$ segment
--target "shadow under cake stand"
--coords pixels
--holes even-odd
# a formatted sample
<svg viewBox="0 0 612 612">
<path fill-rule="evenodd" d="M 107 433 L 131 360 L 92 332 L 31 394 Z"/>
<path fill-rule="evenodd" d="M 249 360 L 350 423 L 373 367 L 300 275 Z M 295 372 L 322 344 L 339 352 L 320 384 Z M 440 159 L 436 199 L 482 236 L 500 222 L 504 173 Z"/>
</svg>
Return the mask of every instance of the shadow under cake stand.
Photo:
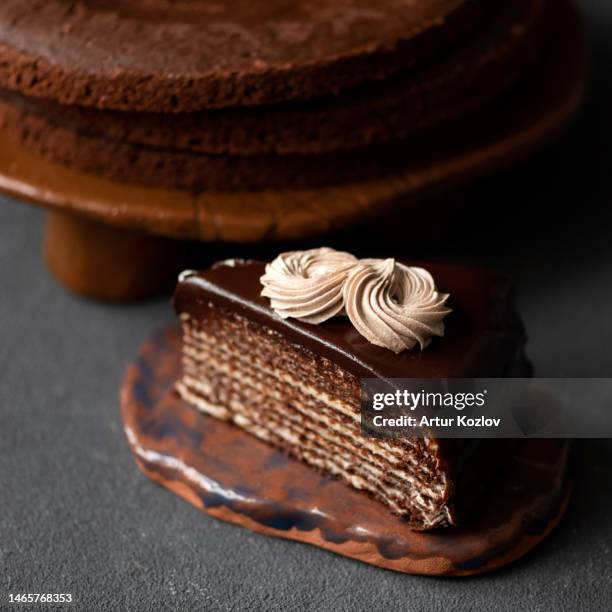
<svg viewBox="0 0 612 612">
<path fill-rule="evenodd" d="M 394 515 L 382 504 L 336 480 L 326 476 L 260 441 L 232 424 L 204 415 L 183 401 L 173 388 L 181 373 L 181 340 L 179 327 L 172 327 L 143 344 L 137 359 L 127 370 L 121 390 L 122 417 L 129 444 L 139 467 L 147 476 L 210 515 L 264 534 L 307 543 L 372 565 L 407 573 L 433 575 L 472 575 L 494 570 L 521 557 L 543 540 L 558 523 L 568 503 L 572 481 L 567 477 L 568 442 L 563 440 L 521 440 L 508 466 L 490 485 L 465 526 L 422 532 L 411 531 L 402 519 Z"/>
<path fill-rule="evenodd" d="M 234 243 L 255 243 L 295 240 L 318 236 L 341 229 L 388 210 L 406 210 L 426 196 L 445 194 L 484 173 L 510 166 L 553 137 L 574 113 L 581 100 L 585 81 L 585 47 L 580 24 L 576 21 L 563 26 L 564 32 L 553 38 L 543 51 L 537 72 L 493 106 L 479 113 L 476 118 L 444 129 L 410 160 L 403 171 L 377 179 L 311 190 L 244 192 L 203 192 L 198 194 L 118 183 L 64 167 L 45 160 L 0 134 L 0 191 L 49 209 L 44 250 L 47 265 L 62 284 L 78 294 L 101 299 L 126 300 L 147 297 L 172 286 L 183 261 L 183 240 Z"/>
</svg>

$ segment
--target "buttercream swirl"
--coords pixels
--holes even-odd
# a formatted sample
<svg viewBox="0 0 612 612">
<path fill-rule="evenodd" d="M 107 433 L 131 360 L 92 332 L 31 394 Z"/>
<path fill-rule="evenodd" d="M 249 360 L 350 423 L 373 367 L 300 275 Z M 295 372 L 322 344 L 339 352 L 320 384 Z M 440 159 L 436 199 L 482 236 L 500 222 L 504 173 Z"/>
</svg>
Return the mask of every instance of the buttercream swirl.
<svg viewBox="0 0 612 612">
<path fill-rule="evenodd" d="M 384 347 L 396 353 L 419 346 L 421 350 L 427 347 L 433 337 L 444 335 L 444 317 L 452 311 L 445 305 L 449 295 L 438 292 L 432 277 L 424 268 L 406 266 L 391 259 L 357 259 L 353 255 L 324 247 L 305 251 L 295 251 L 281 254 L 271 263 L 266 265 L 265 273 L 260 280 L 263 286 L 262 295 L 270 298 L 271 306 L 282 318 L 294 318 L 307 323 L 318 324 L 338 314 L 346 314 L 357 331 L 374 345 Z"/>
<path fill-rule="evenodd" d="M 340 313 L 343 309 L 343 286 L 349 272 L 359 261 L 352 255 L 325 247 L 316 249 L 283 253 L 272 262 L 266 265 L 265 274 L 259 279 L 264 287 L 260 295 L 270 297 L 271 307 L 283 318 L 294 318 L 307 323 L 318 324 Z"/>
<path fill-rule="evenodd" d="M 445 304 L 450 295 L 438 293 L 432 276 L 422 268 L 405 266 L 392 259 L 364 259 L 353 267 L 344 284 L 343 294 L 346 313 L 357 331 L 373 344 L 389 349 L 396 353 L 409 349 L 418 344 L 422 350 L 429 344 L 433 336 L 443 336 L 444 332 L 443 318 L 451 311 Z"/>
</svg>

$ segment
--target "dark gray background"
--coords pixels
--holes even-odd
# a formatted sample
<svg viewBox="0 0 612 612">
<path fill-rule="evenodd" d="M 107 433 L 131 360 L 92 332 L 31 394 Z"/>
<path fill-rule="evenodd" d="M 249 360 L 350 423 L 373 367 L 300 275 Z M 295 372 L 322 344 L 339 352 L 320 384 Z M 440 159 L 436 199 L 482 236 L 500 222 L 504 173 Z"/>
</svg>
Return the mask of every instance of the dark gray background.
<svg viewBox="0 0 612 612">
<path fill-rule="evenodd" d="M 565 519 L 552 536 L 522 561 L 491 575 L 470 579 L 432 579 L 402 575 L 369 567 L 304 545 L 263 537 L 211 519 L 146 479 L 137 471 L 126 445 L 119 416 L 117 392 L 124 368 L 148 334 L 173 319 L 168 298 L 137 306 L 111 306 L 83 301 L 65 293 L 48 275 L 39 260 L 43 215 L 37 210 L 2 199 L 0 207 L 0 606 L 3 610 L 9 592 L 71 592 L 79 610 L 229 610 L 258 609 L 367 610 L 612 610 L 612 441 L 591 441 L 585 446 L 576 491 Z M 540 376 L 611 376 L 612 369 L 612 2 L 584 0 L 593 46 L 592 90 L 584 112 L 560 141 L 520 169 L 481 182 L 448 237 L 411 249 L 415 257 L 447 258 L 492 266 L 508 272 L 518 288 L 519 302 L 530 337 L 529 353 Z"/>
</svg>

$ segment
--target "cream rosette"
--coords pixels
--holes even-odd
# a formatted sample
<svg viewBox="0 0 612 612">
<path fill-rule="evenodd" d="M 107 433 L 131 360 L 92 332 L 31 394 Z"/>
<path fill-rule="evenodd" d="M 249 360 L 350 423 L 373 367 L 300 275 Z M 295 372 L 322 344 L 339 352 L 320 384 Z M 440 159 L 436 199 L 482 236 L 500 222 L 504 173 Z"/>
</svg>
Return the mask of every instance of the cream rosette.
<svg viewBox="0 0 612 612">
<path fill-rule="evenodd" d="M 443 318 L 452 311 L 445 305 L 449 294 L 438 293 L 432 276 L 422 268 L 405 266 L 392 259 L 368 259 L 361 261 L 353 267 L 344 284 L 343 292 L 345 311 L 357 331 L 373 344 L 389 349 L 396 353 L 412 348 L 418 344 L 422 350 L 428 345 L 434 336 L 443 336 L 444 332 Z"/>
<path fill-rule="evenodd" d="M 259 279 L 264 287 L 261 295 L 269 298 L 272 307 L 281 318 L 295 318 L 305 323 L 318 324 L 342 312 L 343 308 L 343 286 L 349 272 L 359 261 L 352 255 L 325 247 L 316 249 L 283 253 L 272 262 L 266 265 L 265 274 Z"/>
</svg>

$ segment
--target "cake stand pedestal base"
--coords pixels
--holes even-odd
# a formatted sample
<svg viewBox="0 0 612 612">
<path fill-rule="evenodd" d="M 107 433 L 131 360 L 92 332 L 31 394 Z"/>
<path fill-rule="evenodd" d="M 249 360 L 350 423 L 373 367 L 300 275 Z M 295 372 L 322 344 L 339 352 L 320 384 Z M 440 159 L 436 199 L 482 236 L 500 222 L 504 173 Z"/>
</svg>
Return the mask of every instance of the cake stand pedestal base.
<svg viewBox="0 0 612 612">
<path fill-rule="evenodd" d="M 406 573 L 433 575 L 466 575 L 482 573 L 501 567 L 521 557 L 546 537 L 560 520 L 569 499 L 570 484 L 566 474 L 568 442 L 559 440 L 522 440 L 507 467 L 488 487 L 487 494 L 464 526 L 416 533 L 383 505 L 338 481 L 325 476 L 256 439 L 235 426 L 204 415 L 180 399 L 172 387 L 181 374 L 181 343 L 179 330 L 174 327 L 159 334 L 142 346 L 138 359 L 128 368 L 121 391 L 122 416 L 129 443 L 138 465 L 147 476 L 210 515 L 264 534 L 308 543 L 372 565 Z"/>
<path fill-rule="evenodd" d="M 47 266 L 61 284 L 77 294 L 91 298 L 113 301 L 127 301 L 147 298 L 171 289 L 176 282 L 177 275 L 182 267 L 184 246 L 182 242 L 148 234 L 141 231 L 112 226 L 71 213 L 52 211 L 47 214 L 44 245 L 44 256 Z"/>
</svg>

